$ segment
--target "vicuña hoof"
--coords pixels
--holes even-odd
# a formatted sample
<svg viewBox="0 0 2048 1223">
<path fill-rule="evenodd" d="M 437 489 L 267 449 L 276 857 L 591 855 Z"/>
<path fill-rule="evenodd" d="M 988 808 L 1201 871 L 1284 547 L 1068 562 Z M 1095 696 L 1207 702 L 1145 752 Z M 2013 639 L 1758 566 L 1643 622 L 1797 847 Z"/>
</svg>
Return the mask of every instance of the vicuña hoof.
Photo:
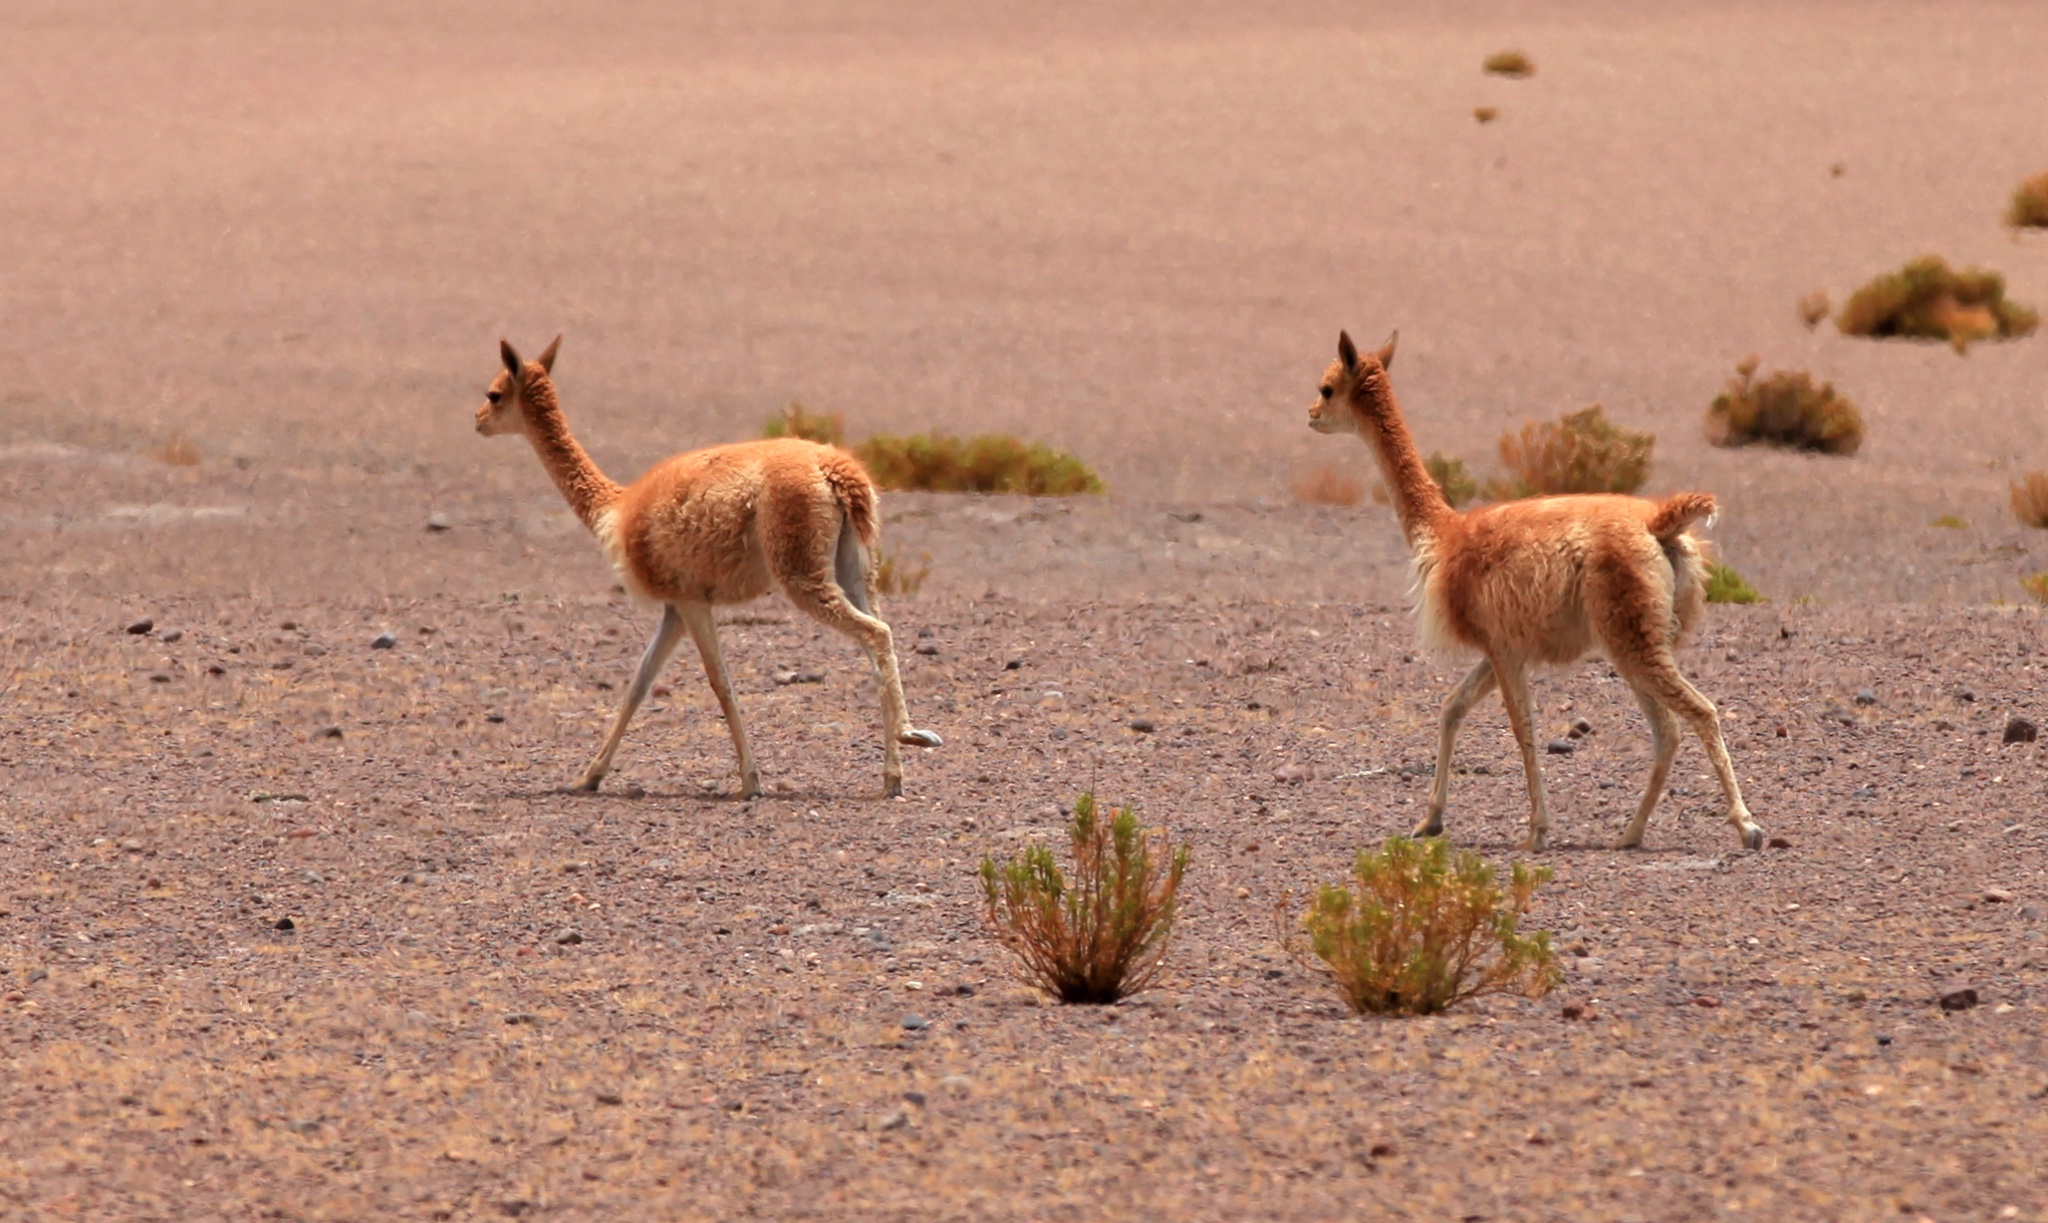
<svg viewBox="0 0 2048 1223">
<path fill-rule="evenodd" d="M 1438 817 L 1425 820 L 1412 831 L 1411 836 L 1417 838 L 1442 836 L 1444 831 L 1442 818 Z"/>
<path fill-rule="evenodd" d="M 1764 833 L 1760 826 L 1751 825 L 1741 832 L 1742 843 L 1747 850 L 1763 850 L 1765 842 Z"/>
<path fill-rule="evenodd" d="M 586 776 L 573 788 L 573 792 L 594 793 L 598 791 L 602 779 L 602 775 L 596 776 Z"/>
<path fill-rule="evenodd" d="M 1539 852 L 1547 849 L 1547 829 L 1532 829 L 1520 848 L 1526 852 Z"/>
<path fill-rule="evenodd" d="M 900 776 L 894 777 L 885 777 L 883 797 L 888 798 L 895 798 L 900 796 L 902 792 L 902 780 Z"/>
<path fill-rule="evenodd" d="M 944 741 L 937 733 L 927 730 L 913 728 L 904 731 L 897 736 L 899 744 L 926 747 L 941 747 Z"/>
</svg>

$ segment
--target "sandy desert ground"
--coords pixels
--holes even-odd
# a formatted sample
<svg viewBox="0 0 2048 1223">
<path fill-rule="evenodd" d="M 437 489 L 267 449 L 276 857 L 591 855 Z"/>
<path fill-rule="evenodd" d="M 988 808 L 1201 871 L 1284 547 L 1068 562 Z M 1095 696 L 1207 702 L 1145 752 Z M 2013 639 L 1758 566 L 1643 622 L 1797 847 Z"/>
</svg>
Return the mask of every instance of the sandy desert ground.
<svg viewBox="0 0 2048 1223">
<path fill-rule="evenodd" d="M 2048 10 L 2025 4 L 1067 6 L 107 3 L 0 6 L 0 1038 L 0 1219 L 1214 1218 L 2048 1220 L 2048 742 L 2004 743 L 2010 718 L 2048 722 L 2048 632 L 2018 578 L 2048 568 L 2048 540 L 2004 508 L 2008 479 L 2048 463 L 2048 339 L 1950 349 L 1807 331 L 1792 307 L 1930 252 L 2002 269 L 2019 300 L 2048 304 L 2048 241 L 1997 224 L 2012 184 L 2047 165 Z M 1358 1019 L 1276 939 L 1275 909 L 1416 818 L 1452 666 L 1415 646 L 1400 537 L 1386 508 L 1300 505 L 1288 490 L 1311 463 L 1369 470 L 1363 447 L 1303 427 L 1338 328 L 1404 337 L 1394 376 L 1421 442 L 1488 466 L 1501 431 L 1593 402 L 1659 439 L 1649 491 L 1714 490 L 1717 546 L 1771 601 L 1715 609 L 1683 661 L 1721 708 L 1752 808 L 1783 848 L 1739 853 L 1695 744 L 1639 853 L 1609 850 L 1648 768 L 1647 734 L 1622 685 L 1594 661 L 1538 682 L 1546 735 L 1582 717 L 1596 728 L 1572 755 L 1546 757 L 1557 843 L 1534 917 L 1568 951 L 1564 991 L 1416 1020 Z M 623 478 L 673 450 L 748 436 L 790 399 L 847 416 L 853 432 L 1013 430 L 1084 454 L 1112 492 L 1073 500 L 890 494 L 887 547 L 931 564 L 922 592 L 890 600 L 913 713 L 948 743 L 909 755 L 904 799 L 881 800 L 873 686 L 853 649 L 771 600 L 727 612 L 724 634 L 770 792 L 742 803 L 724 729 L 693 664 L 678 661 L 600 796 L 569 795 L 649 631 L 523 445 L 471 431 L 500 334 L 534 347 L 560 331 L 566 408 L 599 463 Z M 1062 805 L 1092 786 L 1193 845 L 1186 906 L 1162 988 L 1114 1008 L 1059 1008 L 1015 985 L 981 925 L 975 864 L 1060 833 Z M 1848 461 L 1709 447 L 1699 416 L 1740 358 L 1829 377 L 1863 407 L 1871 436 Z M 1497 861 L 1514 857 L 1527 801 L 1497 702 L 1462 740 L 1450 831 Z M 1514 45 L 1539 64 L 1522 82 L 1484 76 L 1479 60 Z"/>
</svg>

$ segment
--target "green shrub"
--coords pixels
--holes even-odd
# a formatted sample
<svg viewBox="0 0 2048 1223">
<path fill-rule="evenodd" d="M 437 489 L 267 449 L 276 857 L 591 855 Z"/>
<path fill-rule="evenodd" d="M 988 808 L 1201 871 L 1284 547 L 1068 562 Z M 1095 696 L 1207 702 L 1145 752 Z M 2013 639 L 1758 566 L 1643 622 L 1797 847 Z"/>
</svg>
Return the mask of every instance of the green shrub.
<svg viewBox="0 0 2048 1223">
<path fill-rule="evenodd" d="M 792 437 L 837 446 L 842 442 L 844 426 L 843 416 L 839 413 L 812 413 L 806 410 L 800 401 L 792 401 L 779 415 L 770 418 L 764 423 L 763 438 Z"/>
<path fill-rule="evenodd" d="M 1061 871 L 1050 850 L 1040 844 L 1029 847 L 1021 858 L 1002 864 L 986 856 L 980 867 L 987 921 L 1000 942 L 1017 956 L 1023 981 L 1067 1003 L 1107 1004 L 1146 988 L 1156 980 L 1172 932 L 1178 889 L 1188 862 L 1188 848 L 1168 846 L 1163 833 L 1144 831 L 1130 806 L 1112 810 L 1104 820 L 1092 794 L 1083 794 L 1075 803 L 1069 832 L 1075 868 L 1071 882 Z"/>
<path fill-rule="evenodd" d="M 1425 461 L 1426 470 L 1453 508 L 1461 508 L 1475 498 L 1479 491 L 1478 483 L 1469 473 L 1462 459 L 1444 455 L 1441 451 L 1433 451 Z"/>
<path fill-rule="evenodd" d="M 1713 400 L 1706 417 L 1707 440 L 1718 446 L 1735 447 L 1758 442 L 1842 456 L 1854 455 L 1863 440 L 1864 425 L 1856 405 L 1825 382 L 1817 385 L 1806 371 L 1779 371 L 1759 380 L 1754 377 L 1759 361 L 1753 355 L 1738 365 L 1738 376 L 1729 380 L 1726 390 Z"/>
<path fill-rule="evenodd" d="M 1706 600 L 1711 603 L 1753 604 L 1763 601 L 1761 594 L 1730 566 L 1716 562 L 1709 562 Z"/>
<path fill-rule="evenodd" d="M 1930 521 L 1930 525 L 1941 528 L 1950 529 L 1967 529 L 1969 525 L 1967 521 L 1959 516 L 1951 514 L 1944 514 L 1936 517 Z"/>
<path fill-rule="evenodd" d="M 1056 496 L 1105 492 L 1099 477 L 1079 458 L 1037 443 L 1027 443 L 1009 435 L 983 435 L 965 439 L 932 433 L 900 436 L 874 436 L 856 446 L 855 452 L 883 488 L 949 492 L 998 492 Z"/>
<path fill-rule="evenodd" d="M 2039 315 L 2027 306 L 2006 300 L 2003 276 L 1984 269 L 1953 270 L 1938 256 L 1928 255 L 1907 264 L 1898 272 L 1879 276 L 1857 291 L 1842 307 L 1835 320 L 1842 334 L 1881 338 L 1885 337 L 1945 339 L 1960 352 L 1976 340 L 2021 337 L 2034 331 Z"/>
<path fill-rule="evenodd" d="M 1355 1012 L 1430 1014 L 1480 994 L 1515 992 L 1534 998 L 1547 992 L 1562 979 L 1547 931 L 1524 936 L 1517 928 L 1538 887 L 1552 876 L 1550 868 L 1512 864 L 1505 893 L 1495 882 L 1496 870 L 1475 853 L 1454 848 L 1443 838 L 1416 840 L 1396 835 L 1377 852 L 1360 852 L 1352 873 L 1356 887 L 1323 886 L 1301 920 L 1311 949 Z"/>
<path fill-rule="evenodd" d="M 1535 68 L 1532 60 L 1520 50 L 1509 49 L 1494 53 L 1484 60 L 1483 67 L 1486 73 L 1514 78 L 1525 78 L 1534 74 Z"/>
<path fill-rule="evenodd" d="M 2048 572 L 2042 572 L 2021 578 L 2022 586 L 2034 600 L 2044 605 L 2048 605 Z"/>
<path fill-rule="evenodd" d="M 2048 472 L 2036 470 L 2024 473 L 2021 477 L 2010 482 L 2010 504 L 2016 516 L 2023 524 L 2037 528 L 2048 528 Z"/>
<path fill-rule="evenodd" d="M 2015 190 L 2006 218 L 2007 223 L 2014 227 L 2048 227 L 2048 170 L 2023 181 Z"/>
<path fill-rule="evenodd" d="M 1543 495 L 1575 493 L 1634 493 L 1647 481 L 1655 435 L 1625 429 L 1608 421 L 1597 403 L 1554 422 L 1530 422 L 1518 433 L 1503 434 L 1499 443 L 1499 455 L 1508 475 L 1488 482 L 1484 494 L 1492 501 Z"/>
<path fill-rule="evenodd" d="M 919 592 L 931 569 L 929 552 L 922 553 L 918 564 L 912 565 L 895 554 L 885 551 L 878 551 L 876 558 L 874 584 L 877 592 L 887 595 L 914 595 Z"/>
</svg>

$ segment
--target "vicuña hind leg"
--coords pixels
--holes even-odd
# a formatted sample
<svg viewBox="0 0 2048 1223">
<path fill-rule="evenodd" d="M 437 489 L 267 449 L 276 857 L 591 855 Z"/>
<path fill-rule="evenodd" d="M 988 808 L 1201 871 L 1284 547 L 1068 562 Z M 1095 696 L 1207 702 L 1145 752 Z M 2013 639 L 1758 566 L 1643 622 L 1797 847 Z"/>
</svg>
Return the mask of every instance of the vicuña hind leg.
<svg viewBox="0 0 2048 1223">
<path fill-rule="evenodd" d="M 1494 660 L 1493 667 L 1523 760 L 1531 808 L 1528 835 L 1521 848 L 1530 851 L 1540 851 L 1546 848 L 1549 825 L 1546 800 L 1534 738 L 1533 716 L 1526 672 L 1520 666 L 1503 666 L 1499 660 Z"/>
<path fill-rule="evenodd" d="M 1646 688 L 1632 684 L 1634 694 L 1650 725 L 1653 743 L 1653 764 L 1647 785 L 1636 813 L 1614 846 L 1618 849 L 1639 847 L 1644 837 L 1648 821 L 1663 794 L 1678 745 L 1680 729 L 1676 717 Z"/>
<path fill-rule="evenodd" d="M 678 610 L 698 648 L 710 685 L 723 713 L 738 757 L 741 779 L 741 798 L 756 798 L 761 792 L 758 769 L 751 751 L 740 708 L 733 694 L 717 634 L 712 608 L 705 603 L 683 604 Z"/>
<path fill-rule="evenodd" d="M 1640 675 L 1624 675 L 1633 684 L 1644 688 L 1691 727 L 1701 740 L 1720 782 L 1727 805 L 1729 822 L 1734 826 L 1741 844 L 1748 849 L 1762 849 L 1765 834 L 1753 820 L 1742 798 L 1721 731 L 1715 705 L 1678 672 L 1675 663 L 1667 657 L 1652 662 Z"/>
<path fill-rule="evenodd" d="M 1442 835 L 1455 742 L 1464 720 L 1474 705 L 1494 689 L 1497 682 L 1492 662 L 1481 660 L 1453 690 L 1443 705 L 1439 742 L 1433 784 L 1425 819 L 1412 833 L 1418 837 Z"/>
<path fill-rule="evenodd" d="M 648 694 L 658 673 L 667 662 L 681 639 L 684 624 L 675 607 L 665 607 L 663 617 L 644 654 L 635 676 L 623 698 L 612 728 L 598 755 L 589 766 L 577 789 L 594 792 L 610 770 L 615 753 L 633 716 Z"/>
</svg>

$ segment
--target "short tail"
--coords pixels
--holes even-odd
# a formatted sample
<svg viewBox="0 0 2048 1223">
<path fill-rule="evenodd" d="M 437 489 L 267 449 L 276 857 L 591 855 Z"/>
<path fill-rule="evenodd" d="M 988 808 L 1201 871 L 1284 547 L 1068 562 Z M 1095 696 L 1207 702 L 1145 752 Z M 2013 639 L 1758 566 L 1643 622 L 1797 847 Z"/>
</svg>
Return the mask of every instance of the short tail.
<svg viewBox="0 0 2048 1223">
<path fill-rule="evenodd" d="M 857 459 L 842 451 L 834 450 L 821 461 L 821 473 L 861 545 L 871 551 L 878 545 L 880 525 L 878 502 L 873 482 Z"/>
<path fill-rule="evenodd" d="M 1669 543 L 1695 522 L 1702 519 L 1711 521 L 1716 512 L 1716 500 L 1711 494 L 1694 492 L 1675 494 L 1662 502 L 1647 524 L 1650 533 L 1661 542 Z"/>
</svg>

